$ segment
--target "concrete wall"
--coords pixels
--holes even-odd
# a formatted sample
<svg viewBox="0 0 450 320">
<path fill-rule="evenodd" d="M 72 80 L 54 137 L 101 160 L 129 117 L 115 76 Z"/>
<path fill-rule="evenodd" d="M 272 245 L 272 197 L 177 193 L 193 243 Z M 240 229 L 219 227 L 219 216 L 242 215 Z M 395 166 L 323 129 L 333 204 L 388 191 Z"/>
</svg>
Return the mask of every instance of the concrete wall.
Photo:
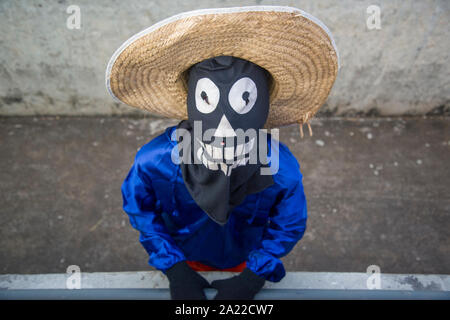
<svg viewBox="0 0 450 320">
<path fill-rule="evenodd" d="M 288 5 L 300 8 L 318 17 L 328 26 L 334 35 L 340 52 L 342 68 L 327 104 L 321 110 L 322 114 L 343 115 L 368 114 L 395 115 L 404 114 L 450 113 L 450 69 L 448 59 L 450 49 L 449 36 L 450 0 L 425 1 L 381 0 L 360 1 L 350 0 L 247 1 L 207 0 L 190 1 L 172 0 L 90 1 L 86 0 L 60 1 L 19 1 L 5 0 L 0 3 L 0 115 L 63 114 L 76 115 L 137 113 L 132 108 L 114 103 L 107 94 L 104 85 L 104 73 L 108 60 L 117 47 L 130 36 L 160 20 L 183 11 L 201 8 L 247 5 Z M 368 30 L 366 23 L 368 15 L 366 11 L 369 5 L 378 5 L 381 9 L 381 30 Z M 74 4 L 81 8 L 81 28 L 72 30 L 66 28 L 67 7 Z"/>
</svg>

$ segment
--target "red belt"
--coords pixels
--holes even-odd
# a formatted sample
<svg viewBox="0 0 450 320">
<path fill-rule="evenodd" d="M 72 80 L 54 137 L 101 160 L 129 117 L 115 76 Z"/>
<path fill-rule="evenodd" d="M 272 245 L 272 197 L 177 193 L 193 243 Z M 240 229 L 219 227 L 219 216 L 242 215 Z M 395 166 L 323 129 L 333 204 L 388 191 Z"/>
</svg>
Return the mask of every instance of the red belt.
<svg viewBox="0 0 450 320">
<path fill-rule="evenodd" d="M 198 271 L 222 271 L 237 272 L 241 272 L 245 269 L 246 265 L 245 261 L 242 263 L 234 267 L 230 268 L 223 269 L 219 269 L 194 261 L 186 261 L 187 263 L 193 270 Z"/>
</svg>

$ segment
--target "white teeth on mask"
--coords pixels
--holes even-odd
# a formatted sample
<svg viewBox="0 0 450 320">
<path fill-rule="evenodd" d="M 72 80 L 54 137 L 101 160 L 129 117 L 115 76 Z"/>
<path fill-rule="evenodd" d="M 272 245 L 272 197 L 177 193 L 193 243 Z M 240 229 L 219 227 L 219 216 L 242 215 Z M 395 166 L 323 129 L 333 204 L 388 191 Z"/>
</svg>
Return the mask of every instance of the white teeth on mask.
<svg viewBox="0 0 450 320">
<path fill-rule="evenodd" d="M 205 148 L 210 158 L 217 160 L 221 160 L 225 157 L 225 160 L 234 160 L 234 156 L 238 157 L 242 155 L 247 154 L 252 150 L 254 146 L 255 138 L 252 138 L 248 143 L 242 144 L 237 145 L 235 151 L 233 147 L 224 147 L 226 148 L 215 147 L 209 144 L 203 142 L 199 140 L 198 141 L 201 145 L 204 150 Z"/>
<path fill-rule="evenodd" d="M 236 152 L 235 153 L 236 157 L 240 156 L 243 152 L 244 144 L 238 144 L 236 148 Z"/>
<path fill-rule="evenodd" d="M 252 138 L 250 141 L 244 144 L 239 144 L 236 148 L 236 157 L 240 157 L 239 156 L 248 154 L 253 148 L 255 140 L 255 138 Z"/>
<path fill-rule="evenodd" d="M 248 162 L 249 158 L 247 157 L 245 157 L 241 159 L 235 162 L 237 163 L 233 164 L 233 166 L 236 165 L 236 167 L 241 165 L 245 165 Z"/>
<path fill-rule="evenodd" d="M 197 138 L 197 141 L 200 143 L 203 148 L 205 148 L 205 144 L 200 140 Z"/>
<path fill-rule="evenodd" d="M 204 153 L 202 155 L 202 159 L 201 157 L 202 162 L 205 167 L 209 168 L 208 165 L 208 161 Z"/>
<path fill-rule="evenodd" d="M 223 156 L 223 152 L 222 148 L 214 147 L 212 147 L 213 151 L 212 158 L 215 159 L 222 160 Z"/>
<path fill-rule="evenodd" d="M 199 148 L 197 151 L 197 156 L 198 160 L 202 161 L 202 157 L 204 157 L 203 152 L 204 149 L 203 148 Z"/>
<path fill-rule="evenodd" d="M 207 153 L 212 157 L 213 152 L 212 151 L 212 146 L 209 144 L 205 144 Z"/>
<path fill-rule="evenodd" d="M 253 138 L 248 142 L 244 144 L 240 144 L 236 146 L 236 152 L 234 147 L 227 147 L 223 148 L 215 147 L 209 144 L 205 143 L 198 139 L 197 139 L 201 146 L 197 152 L 197 157 L 202 163 L 206 167 L 211 170 L 220 170 L 227 176 L 231 175 L 231 170 L 239 166 L 246 165 L 250 157 L 244 157 L 234 162 L 230 165 L 222 162 L 223 158 L 228 161 L 234 160 L 234 156 L 239 157 L 243 155 L 247 155 L 252 149 L 254 145 L 255 139 Z M 216 162 L 208 159 L 209 158 L 216 160 L 221 160 Z M 205 155 L 208 154 L 208 157 Z"/>
<path fill-rule="evenodd" d="M 225 175 L 229 175 L 227 174 L 228 172 L 228 167 L 227 165 L 223 163 L 219 163 L 220 167 L 220 168 Z"/>
<path fill-rule="evenodd" d="M 225 147 L 224 150 L 224 156 L 225 160 L 234 160 L 234 147 Z"/>
<path fill-rule="evenodd" d="M 203 165 L 209 169 L 214 170 L 218 170 L 218 164 L 214 162 L 207 159 L 205 155 L 204 150 L 203 148 L 199 148 L 197 152 L 197 156 L 199 160 L 203 163 Z"/>
<path fill-rule="evenodd" d="M 218 170 L 218 164 L 212 161 L 208 161 L 208 168 L 215 171 L 216 170 Z"/>
</svg>

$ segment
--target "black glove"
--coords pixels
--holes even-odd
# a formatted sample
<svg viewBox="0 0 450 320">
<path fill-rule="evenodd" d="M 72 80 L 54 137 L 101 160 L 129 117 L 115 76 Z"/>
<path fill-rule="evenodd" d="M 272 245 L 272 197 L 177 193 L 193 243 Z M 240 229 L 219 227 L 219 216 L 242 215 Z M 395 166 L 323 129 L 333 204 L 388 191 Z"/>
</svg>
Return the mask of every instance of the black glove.
<svg viewBox="0 0 450 320">
<path fill-rule="evenodd" d="M 203 291 L 204 288 L 210 288 L 208 281 L 190 267 L 185 261 L 182 261 L 177 263 L 170 268 L 166 270 L 166 275 L 168 278 L 170 286 L 170 292 L 172 300 L 206 300 L 206 297 Z"/>
<path fill-rule="evenodd" d="M 211 287 L 212 287 L 218 290 L 218 292 L 214 299 L 217 300 L 230 300 L 234 299 L 249 300 L 253 299 L 256 294 L 261 290 L 265 283 L 265 279 L 259 276 L 247 268 L 245 268 L 243 272 L 238 275 L 228 279 L 220 280 L 216 280 L 211 283 Z"/>
</svg>

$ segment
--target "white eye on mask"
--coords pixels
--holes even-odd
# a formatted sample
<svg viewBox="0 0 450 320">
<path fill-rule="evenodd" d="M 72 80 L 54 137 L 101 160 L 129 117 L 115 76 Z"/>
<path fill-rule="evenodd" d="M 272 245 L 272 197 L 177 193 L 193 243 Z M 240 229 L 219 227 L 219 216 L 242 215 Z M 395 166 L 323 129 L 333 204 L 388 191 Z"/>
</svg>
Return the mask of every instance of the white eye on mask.
<svg viewBox="0 0 450 320">
<path fill-rule="evenodd" d="M 229 92 L 228 98 L 230 105 L 236 112 L 240 114 L 244 114 L 250 111 L 253 107 L 257 99 L 257 88 L 255 83 L 252 79 L 248 77 L 244 77 L 235 82 Z"/>
<path fill-rule="evenodd" d="M 208 78 L 202 78 L 198 80 L 195 91 L 195 104 L 198 110 L 202 113 L 207 114 L 212 112 L 216 108 L 220 98 L 220 92 L 218 88 L 213 81 Z"/>
</svg>

